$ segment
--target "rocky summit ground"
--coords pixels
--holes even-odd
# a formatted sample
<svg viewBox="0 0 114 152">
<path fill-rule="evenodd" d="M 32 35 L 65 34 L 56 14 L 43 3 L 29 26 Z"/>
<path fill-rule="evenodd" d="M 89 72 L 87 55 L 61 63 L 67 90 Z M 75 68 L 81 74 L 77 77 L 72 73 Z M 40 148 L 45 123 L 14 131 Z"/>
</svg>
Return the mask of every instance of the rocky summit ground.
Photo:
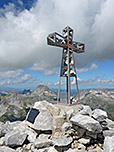
<svg viewBox="0 0 114 152">
<path fill-rule="evenodd" d="M 108 118 L 107 112 L 100 109 L 96 109 L 92 111 L 91 107 L 80 104 L 69 106 L 54 104 L 50 103 L 46 101 L 38 101 L 40 102 L 35 102 L 34 106 L 30 110 L 25 120 L 24 121 L 20 121 L 0 123 L 0 152 L 114 152 L 114 122 Z"/>
<path fill-rule="evenodd" d="M 103 110 L 107 111 L 108 115 L 110 119 L 114 120 L 114 89 L 92 89 L 88 90 L 83 90 L 80 92 L 80 96 L 81 100 L 80 102 L 85 105 L 89 105 L 92 109 L 93 111 L 95 108 L 99 108 Z"/>
<path fill-rule="evenodd" d="M 57 104 L 55 100 L 58 96 L 46 86 L 40 85 L 33 91 L 29 89 L 21 91 L 22 92 L 12 91 L 8 92 L 4 90 L 0 91 L 0 152 L 114 152 L 114 116 L 114 89 L 100 89 L 82 90 L 80 93 L 80 103 L 77 103 L 77 97 L 71 99 L 73 104 L 75 101 L 75 105 L 68 106 Z"/>
<path fill-rule="evenodd" d="M 114 152 L 114 122 L 108 118 L 107 112 L 100 109 L 96 109 L 92 110 L 89 106 L 80 104 L 69 106 L 54 104 L 50 103 L 46 101 L 38 101 L 40 102 L 35 102 L 33 107 L 29 111 L 25 120 L 21 121 L 10 122 L 8 121 L 4 123 L 0 122 L 0 152 Z"/>
<path fill-rule="evenodd" d="M 54 102 L 54 99 L 56 99 L 57 95 L 46 86 L 42 85 L 40 85 L 33 91 L 29 89 L 24 89 L 24 90 L 19 92 L 15 91 L 12 91 L 8 92 L 4 90 L 0 91 L 0 121 L 4 122 L 8 120 L 10 121 L 23 120 L 26 118 L 26 115 L 29 109 L 33 106 L 36 101 L 40 101 L 45 100 L 50 102 Z"/>
</svg>

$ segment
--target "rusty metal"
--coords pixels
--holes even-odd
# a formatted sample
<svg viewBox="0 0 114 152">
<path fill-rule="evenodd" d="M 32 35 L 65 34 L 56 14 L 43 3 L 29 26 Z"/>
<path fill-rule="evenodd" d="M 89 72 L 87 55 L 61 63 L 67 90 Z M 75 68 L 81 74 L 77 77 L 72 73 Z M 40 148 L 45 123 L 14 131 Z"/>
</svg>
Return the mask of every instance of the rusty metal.
<svg viewBox="0 0 114 152">
<path fill-rule="evenodd" d="M 64 30 L 63 28 L 63 32 L 62 34 L 64 35 L 61 35 L 56 32 L 53 33 L 48 35 L 47 40 L 47 44 L 50 45 L 54 46 L 61 47 L 63 48 L 62 59 L 61 63 L 60 78 L 59 83 L 58 96 L 57 100 L 59 101 L 60 97 L 60 91 L 61 77 L 66 77 L 66 81 L 67 95 L 67 104 L 71 105 L 70 97 L 71 93 L 70 86 L 71 85 L 70 81 L 70 77 L 75 77 L 76 86 L 77 90 L 78 101 L 80 101 L 79 91 L 78 87 L 78 83 L 77 78 L 75 64 L 74 56 L 74 52 L 79 53 L 83 53 L 85 50 L 85 44 L 78 42 L 73 41 L 73 29 L 71 29 L 68 25 L 67 28 L 66 26 Z"/>
</svg>

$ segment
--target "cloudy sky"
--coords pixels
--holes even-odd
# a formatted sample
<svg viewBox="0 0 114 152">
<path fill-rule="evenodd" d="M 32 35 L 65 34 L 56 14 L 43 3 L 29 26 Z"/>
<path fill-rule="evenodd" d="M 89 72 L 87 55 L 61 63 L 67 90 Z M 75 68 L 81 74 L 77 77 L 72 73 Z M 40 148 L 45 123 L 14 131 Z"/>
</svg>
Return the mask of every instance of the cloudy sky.
<svg viewBox="0 0 114 152">
<path fill-rule="evenodd" d="M 75 60 L 78 74 L 79 85 L 80 89 L 87 88 L 114 88 L 114 19 L 114 0 L 37 0 L 0 0 L 0 89 L 6 89 L 13 88 L 18 89 L 29 88 L 34 89 L 40 84 L 48 85 L 51 88 L 58 88 L 59 73 L 60 69 L 59 68 L 61 60 L 62 50 L 59 48 L 52 47 L 47 45 L 46 39 L 48 34 L 56 31 L 61 34 L 63 28 L 67 25 L 74 29 L 74 40 L 77 41 L 84 42 L 86 46 L 85 53 L 81 54 L 75 54 Z M 75 87 L 73 78 L 71 82 L 74 88 Z M 64 78 L 62 81 L 64 87 Z"/>
</svg>

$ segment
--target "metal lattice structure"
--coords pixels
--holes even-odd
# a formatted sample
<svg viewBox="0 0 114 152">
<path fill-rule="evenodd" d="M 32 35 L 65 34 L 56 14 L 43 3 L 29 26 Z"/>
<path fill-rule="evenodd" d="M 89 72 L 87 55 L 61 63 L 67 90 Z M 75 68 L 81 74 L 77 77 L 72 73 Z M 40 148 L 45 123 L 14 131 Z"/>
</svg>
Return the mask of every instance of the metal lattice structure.
<svg viewBox="0 0 114 152">
<path fill-rule="evenodd" d="M 64 30 L 63 28 L 63 32 L 62 34 L 64 35 L 61 35 L 57 33 L 56 32 L 48 35 L 47 40 L 47 44 L 50 45 L 59 47 L 63 48 L 62 57 L 60 73 L 59 87 L 58 90 L 58 100 L 57 98 L 58 102 L 60 98 L 60 89 L 61 81 L 61 77 L 66 77 L 67 91 L 67 104 L 71 104 L 70 97 L 71 94 L 70 89 L 71 84 L 70 81 L 70 77 L 74 77 L 75 79 L 77 91 L 78 101 L 80 101 L 80 97 L 79 93 L 77 77 L 76 72 L 74 56 L 74 52 L 79 53 L 81 53 L 85 51 L 85 44 L 78 42 L 73 41 L 73 29 L 71 29 L 68 25 Z"/>
</svg>

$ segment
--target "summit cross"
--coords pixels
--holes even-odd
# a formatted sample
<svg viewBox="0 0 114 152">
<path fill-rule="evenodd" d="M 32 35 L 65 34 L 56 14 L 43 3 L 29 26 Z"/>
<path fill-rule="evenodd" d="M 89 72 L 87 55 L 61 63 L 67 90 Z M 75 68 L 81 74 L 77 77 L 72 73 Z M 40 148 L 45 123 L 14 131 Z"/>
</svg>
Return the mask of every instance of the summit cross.
<svg viewBox="0 0 114 152">
<path fill-rule="evenodd" d="M 47 44 L 50 45 L 54 46 L 61 47 L 63 48 L 61 64 L 60 75 L 59 83 L 58 94 L 57 100 L 59 103 L 60 99 L 60 89 L 61 81 L 61 77 L 66 77 L 66 81 L 67 97 L 67 104 L 72 104 L 71 97 L 71 86 L 70 77 L 74 77 L 75 79 L 77 91 L 78 102 L 80 102 L 80 97 L 79 93 L 77 77 L 76 72 L 74 56 L 74 52 L 79 53 L 83 53 L 85 50 L 85 44 L 78 42 L 73 41 L 73 29 L 68 26 L 63 29 L 62 35 L 61 35 L 56 32 L 53 33 L 48 35 L 47 40 Z"/>
</svg>

